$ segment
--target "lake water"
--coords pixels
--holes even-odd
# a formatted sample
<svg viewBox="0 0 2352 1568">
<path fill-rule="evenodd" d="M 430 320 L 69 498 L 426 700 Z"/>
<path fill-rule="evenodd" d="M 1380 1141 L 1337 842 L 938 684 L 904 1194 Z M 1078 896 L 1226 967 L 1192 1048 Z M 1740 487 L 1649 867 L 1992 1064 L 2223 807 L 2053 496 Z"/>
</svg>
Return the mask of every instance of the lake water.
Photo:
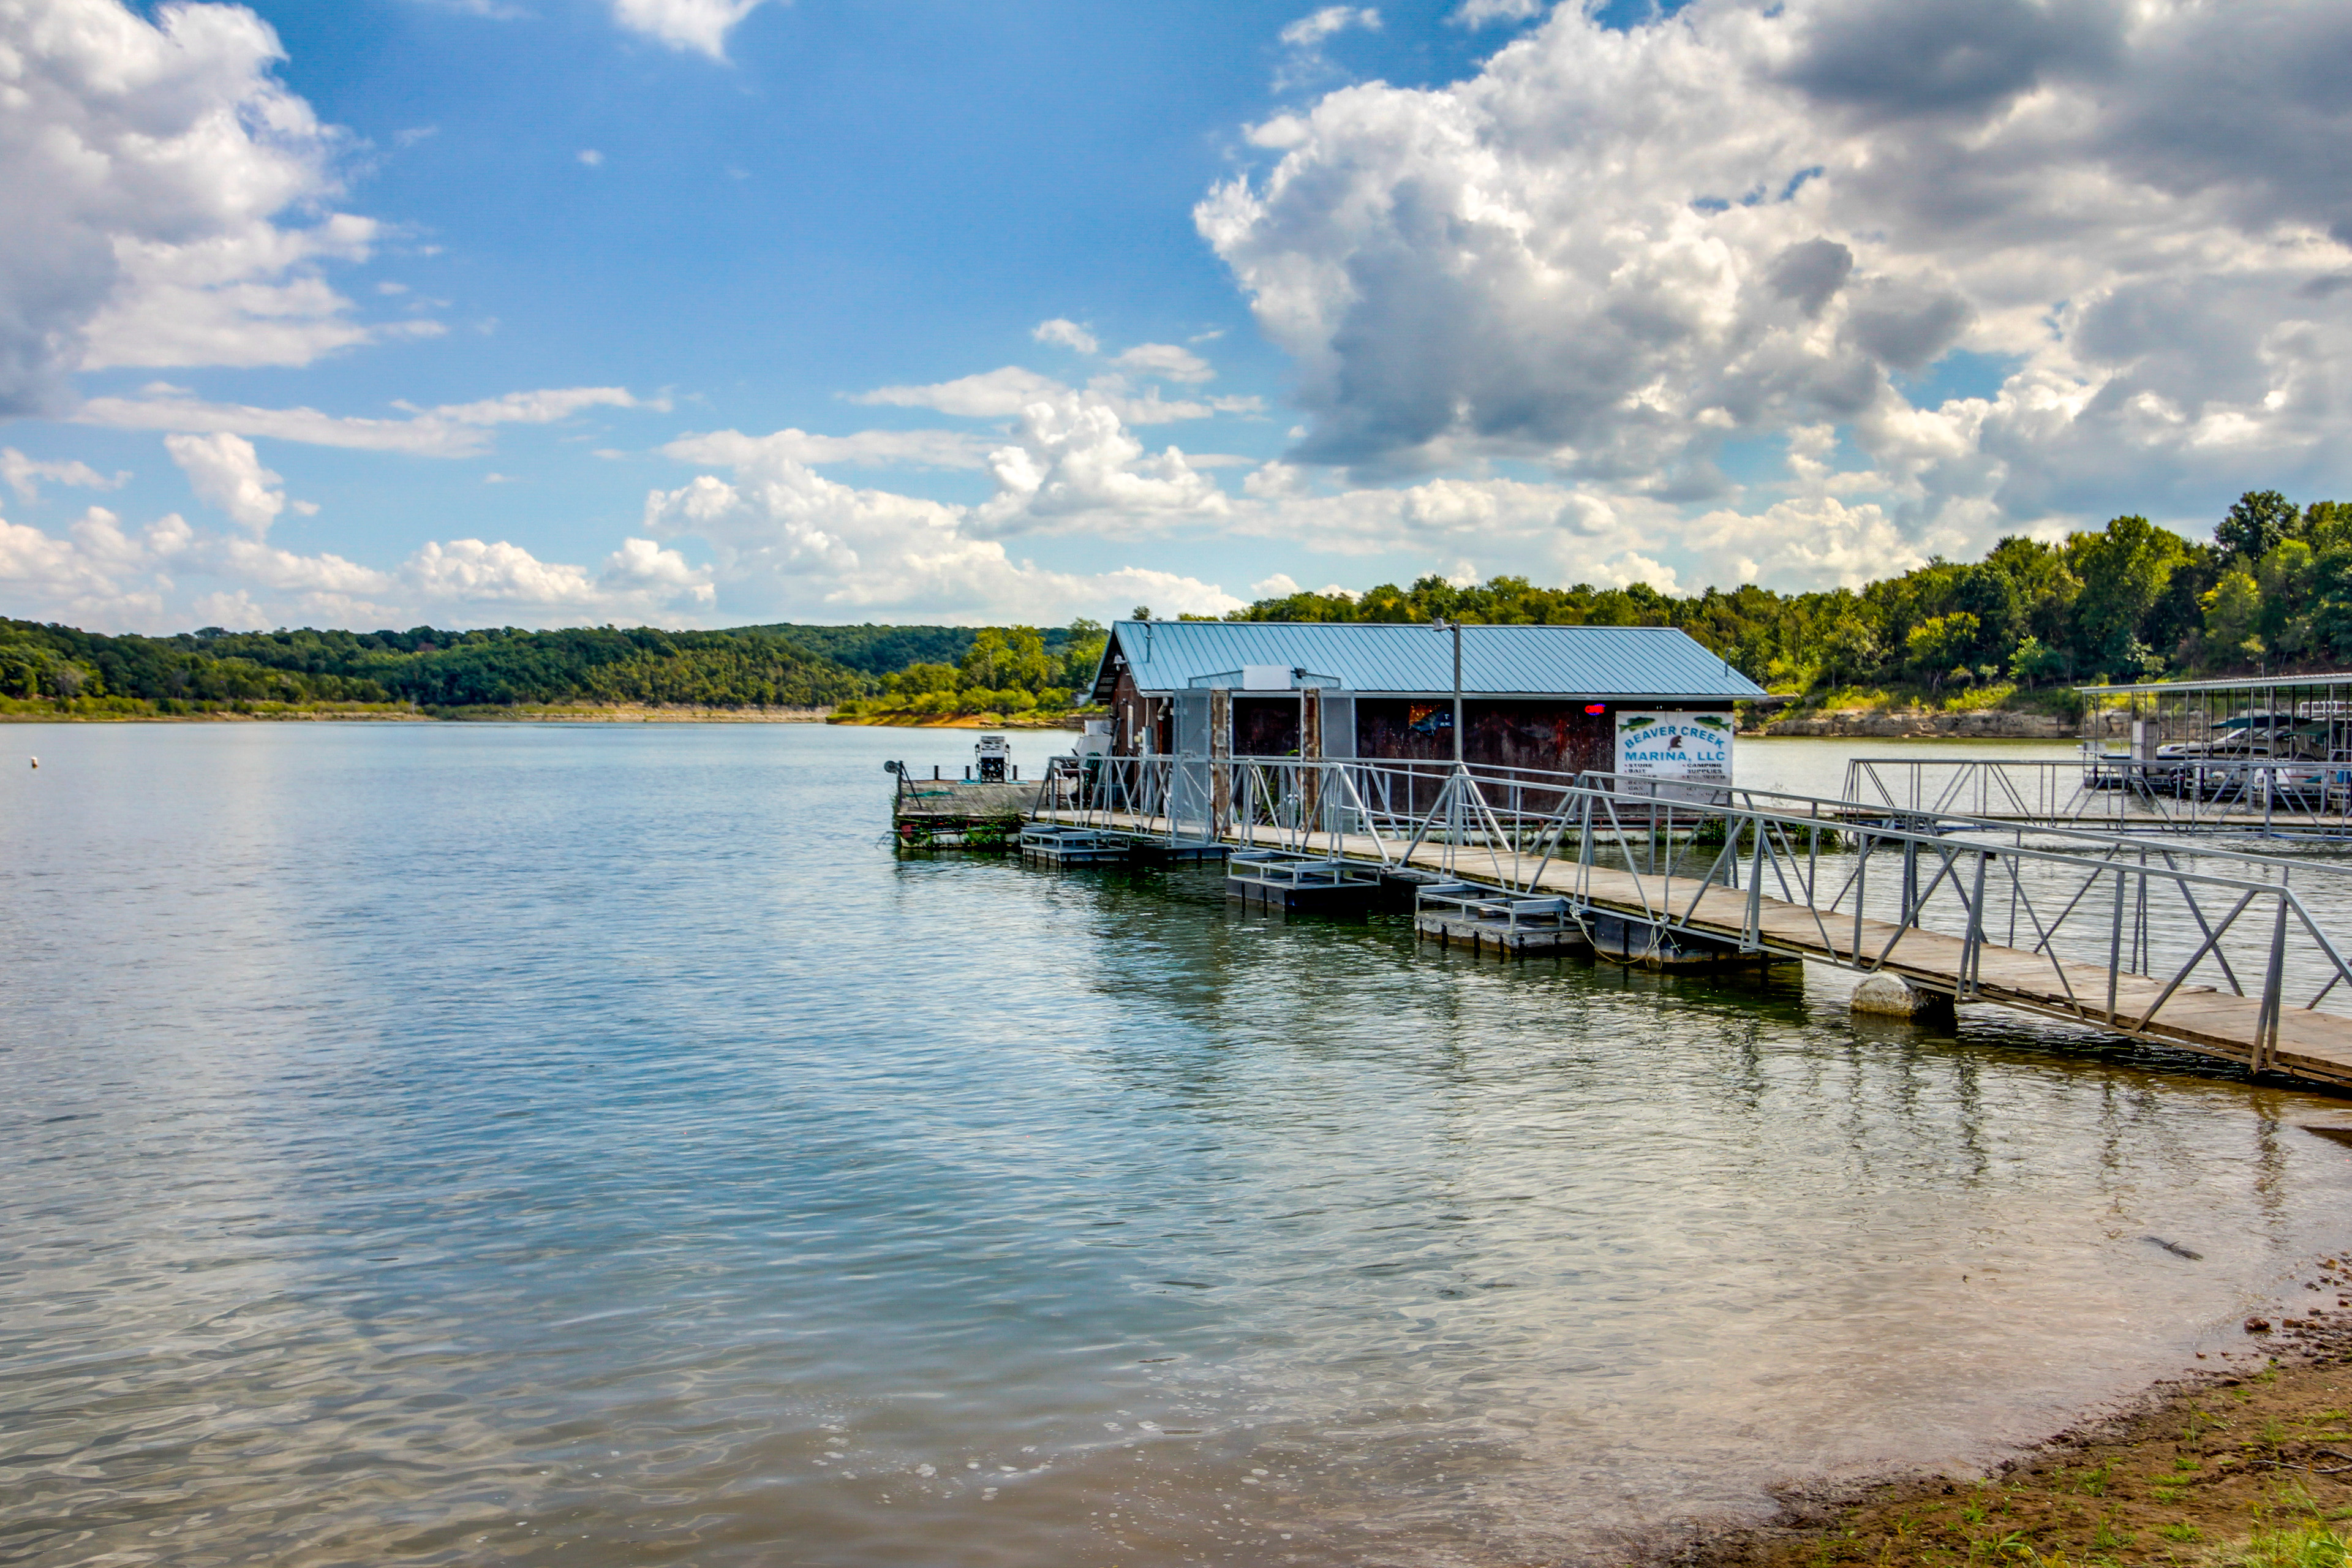
<svg viewBox="0 0 2352 1568">
<path fill-rule="evenodd" d="M 897 859 L 887 845 L 885 758 L 961 763 L 971 736 L 800 726 L 220 725 L 0 728 L 0 1555 L 28 1563 L 919 1564 L 1496 1563 L 1612 1559 L 1706 1521 L 1759 1517 L 1777 1481 L 1908 1464 L 1972 1464 L 2221 1345 L 2305 1257 L 2351 1243 L 2352 1152 L 2295 1125 L 2331 1102 L 1982 1009 L 1942 1034 L 1849 1017 L 1842 982 L 1662 979 L 1556 960 L 1509 967 L 1416 945 L 1407 923 L 1283 923 L 1229 911 L 1213 872 L 1047 874 L 983 858 Z M 1842 745 L 1741 742 L 1743 778 L 1835 790 Z"/>
</svg>

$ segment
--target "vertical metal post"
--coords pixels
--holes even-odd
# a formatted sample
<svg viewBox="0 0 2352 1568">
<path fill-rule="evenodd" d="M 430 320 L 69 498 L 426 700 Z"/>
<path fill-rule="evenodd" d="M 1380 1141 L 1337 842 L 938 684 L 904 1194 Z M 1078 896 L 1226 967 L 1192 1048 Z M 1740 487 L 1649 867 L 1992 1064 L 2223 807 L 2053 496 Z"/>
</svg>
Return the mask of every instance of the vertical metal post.
<svg viewBox="0 0 2352 1568">
<path fill-rule="evenodd" d="M 1862 955 L 1864 897 L 1867 863 L 1874 840 L 1865 831 L 1862 840 L 1854 877 L 1854 891 L 1855 900 L 1853 943 L 1850 957 L 1858 965 Z"/>
<path fill-rule="evenodd" d="M 2147 875 L 2148 853 L 2144 847 L 2139 853 L 2140 869 L 2135 909 L 2135 924 L 2136 933 L 2134 973 L 2148 974 L 2152 968 L 2151 944 L 2152 937 L 2148 918 L 2148 898 L 2149 879 Z"/>
<path fill-rule="evenodd" d="M 1749 830 L 1753 837 L 1746 921 L 1746 952 L 1760 952 L 1760 906 L 1763 875 L 1764 836 L 1762 820 L 1759 816 L 1749 822 Z"/>
<path fill-rule="evenodd" d="M 1979 850 L 1974 886 L 1969 900 L 1969 917 L 1957 995 L 1962 999 L 1973 999 L 1980 988 L 1979 977 L 1980 958 L 1983 942 L 1983 906 L 1987 862 L 1991 858 L 1989 852 Z"/>
<path fill-rule="evenodd" d="M 1458 771 L 1465 759 L 1464 735 L 1464 710 L 1462 657 L 1462 626 L 1456 621 L 1451 625 L 1453 642 L 1453 713 L 1454 759 Z"/>
<path fill-rule="evenodd" d="M 1915 922 L 1918 913 L 1918 889 L 1917 845 L 1916 839 L 1906 837 L 1903 849 L 1903 873 L 1901 924 L 1906 927 Z"/>
<path fill-rule="evenodd" d="M 2117 997 L 2121 959 L 2123 916 L 2126 900 L 2126 873 L 2119 868 L 2115 874 L 2115 890 L 2113 900 L 2110 959 L 2107 989 L 2107 1021 L 2112 1026 L 2117 1017 Z"/>
<path fill-rule="evenodd" d="M 2283 885 L 2277 897 L 2277 911 L 2250 1068 L 2256 1074 L 2275 1068 L 2283 1009 L 2284 963 L 2288 910 L 2287 895 Z"/>
</svg>

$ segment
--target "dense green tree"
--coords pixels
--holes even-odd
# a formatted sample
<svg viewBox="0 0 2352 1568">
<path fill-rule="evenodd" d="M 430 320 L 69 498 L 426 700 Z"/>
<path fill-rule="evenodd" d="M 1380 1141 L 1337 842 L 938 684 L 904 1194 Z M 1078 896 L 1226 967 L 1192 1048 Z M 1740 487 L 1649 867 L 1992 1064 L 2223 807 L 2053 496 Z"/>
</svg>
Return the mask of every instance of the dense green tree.
<svg viewBox="0 0 2352 1568">
<path fill-rule="evenodd" d="M 2215 529 L 2216 542 L 2225 554 L 2242 557 L 2251 562 L 2258 562 L 2299 528 L 2299 513 L 2280 491 L 2245 491 Z"/>
<path fill-rule="evenodd" d="M 2077 532 L 2067 541 L 2070 569 L 2083 585 L 2074 602 L 2075 646 L 2084 666 L 2096 673 L 2137 679 L 2149 672 L 2150 646 L 2140 637 L 2149 614 L 2161 597 L 2176 567 L 2188 557 L 2188 542 L 2137 515 L 2115 518 L 2098 533 Z"/>
<path fill-rule="evenodd" d="M 1090 688 L 1107 644 L 1107 628 L 1096 621 L 1082 617 L 1074 621 L 1068 629 L 1062 657 L 1060 685 L 1073 690 L 1082 690 Z"/>
</svg>

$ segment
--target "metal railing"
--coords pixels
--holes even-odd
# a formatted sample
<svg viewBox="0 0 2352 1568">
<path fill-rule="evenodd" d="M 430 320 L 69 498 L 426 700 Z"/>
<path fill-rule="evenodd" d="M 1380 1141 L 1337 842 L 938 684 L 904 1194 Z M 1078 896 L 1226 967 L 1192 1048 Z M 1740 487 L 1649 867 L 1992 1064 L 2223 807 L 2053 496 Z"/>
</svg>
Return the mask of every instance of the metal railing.
<svg viewBox="0 0 2352 1568">
<path fill-rule="evenodd" d="M 1171 795 L 1200 788 L 1212 804 L 1204 829 L 1217 839 L 1298 855 L 1346 858 L 1523 895 L 1559 895 L 1579 921 L 1601 915 L 1751 954 L 1811 959 L 1865 972 L 1889 970 L 1927 987 L 2074 1019 L 2112 1032 L 2216 1049 L 2200 1030 L 2231 1032 L 2256 1070 L 2277 1065 L 2284 1018 L 2300 1013 L 2341 1019 L 2346 1082 L 2352 1076 L 2352 970 L 2327 932 L 2352 918 L 2352 866 L 2262 854 L 2207 842 L 2162 841 L 2093 827 L 1714 784 L 1437 763 L 1146 756 L 1106 759 L 1091 781 L 1040 789 L 1037 809 L 1097 826 L 1166 833 Z M 2191 1019 L 2189 999 L 2225 993 L 2259 1003 L 2253 1020 Z"/>
<path fill-rule="evenodd" d="M 2071 759 L 1860 757 L 1849 760 L 1843 794 L 1855 804 L 1926 815 L 1954 813 L 2058 825 L 2102 826 L 2121 832 L 2222 833 L 2332 839 L 2352 838 L 2352 761 L 2285 758 L 2144 758 L 2095 753 Z"/>
</svg>

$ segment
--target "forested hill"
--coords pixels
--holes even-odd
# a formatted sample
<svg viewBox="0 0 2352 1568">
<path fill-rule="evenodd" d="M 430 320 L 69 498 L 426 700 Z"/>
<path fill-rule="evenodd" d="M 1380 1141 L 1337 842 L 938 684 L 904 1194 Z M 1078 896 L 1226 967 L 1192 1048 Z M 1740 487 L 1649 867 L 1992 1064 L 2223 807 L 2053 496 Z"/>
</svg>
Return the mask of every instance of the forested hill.
<svg viewBox="0 0 2352 1568">
<path fill-rule="evenodd" d="M 716 631 L 673 632 L 645 628 L 328 631 L 307 629 L 234 634 L 216 627 L 164 637 L 105 636 L 57 626 L 0 618 L 0 704 L 17 713 L 49 710 L 178 713 L 275 705 L 371 704 L 447 710 L 554 704 L 651 704 L 719 707 L 829 707 L 899 689 L 967 691 L 992 709 L 1068 704 L 1072 668 L 1090 679 L 1102 629 L 1089 623 L 1047 629 L 917 626 L 759 626 Z"/>
<path fill-rule="evenodd" d="M 971 626 L 864 625 L 825 626 L 784 623 L 742 628 L 741 633 L 771 635 L 793 642 L 811 652 L 857 671 L 878 678 L 890 676 L 918 665 L 962 665 L 981 630 Z M 1047 627 L 1038 629 L 1044 650 L 1050 658 L 1064 656 L 1074 636 L 1070 627 Z M 1076 635 L 1083 640 L 1087 628 L 1080 627 Z"/>
<path fill-rule="evenodd" d="M 22 621 L 0 620 L 0 696 L 89 710 L 147 708 L 168 713 L 256 704 L 381 703 L 456 708 L 575 702 L 807 707 L 831 705 L 871 689 L 872 679 L 763 628 L 704 633 L 593 627 L 543 632 L 509 629 L 356 633 L 310 629 L 242 634 L 212 629 L 170 637 L 104 636 Z"/>
</svg>

